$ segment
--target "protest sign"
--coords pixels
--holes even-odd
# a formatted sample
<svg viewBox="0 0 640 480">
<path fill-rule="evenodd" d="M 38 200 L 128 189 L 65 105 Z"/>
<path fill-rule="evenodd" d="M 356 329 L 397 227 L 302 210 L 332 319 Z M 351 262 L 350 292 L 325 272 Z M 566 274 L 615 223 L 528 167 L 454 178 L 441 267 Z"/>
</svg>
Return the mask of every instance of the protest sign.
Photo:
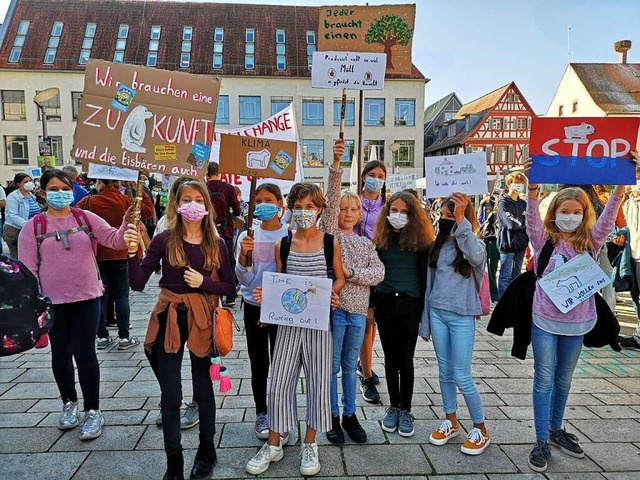
<svg viewBox="0 0 640 480">
<path fill-rule="evenodd" d="M 578 117 L 562 117 L 558 118 L 533 118 L 531 130 L 530 153 L 533 162 L 528 179 L 533 183 L 588 184 L 635 184 L 635 165 L 631 160 L 630 151 L 636 149 L 640 118 L 624 117 L 582 118 Z"/>
<path fill-rule="evenodd" d="M 595 294 L 599 290 L 611 283 L 611 279 L 600 267 L 588 253 L 583 253 L 571 259 L 544 276 L 539 281 L 540 286 L 554 304 L 562 313 L 566 313 Z"/>
<path fill-rule="evenodd" d="M 412 68 L 411 53 L 415 19 L 415 4 L 400 4 L 398 5 L 359 6 L 331 6 L 319 7 L 318 46 L 318 51 L 367 52 L 386 54 L 386 73 L 410 75 Z"/>
<path fill-rule="evenodd" d="M 39 155 L 38 157 L 37 155 L 37 163 L 38 167 L 46 167 L 55 168 L 56 164 L 55 166 L 56 157 L 52 155 L 46 156 Z"/>
<path fill-rule="evenodd" d="M 425 157 L 426 191 L 428 197 L 445 197 L 457 192 L 472 195 L 486 193 L 488 189 L 488 184 L 486 160 L 485 152 L 475 152 L 466 154 L 442 156 Z"/>
<path fill-rule="evenodd" d="M 88 166 L 88 171 L 87 178 L 106 180 L 131 181 L 135 182 L 138 178 L 138 171 L 134 170 L 105 165 L 89 163 Z"/>
<path fill-rule="evenodd" d="M 297 142 L 275 140 L 263 138 L 242 136 L 229 134 L 220 134 L 220 172 L 240 174 L 241 175 L 291 180 L 295 179 L 295 172 L 297 148 Z"/>
<path fill-rule="evenodd" d="M 51 137 L 47 136 L 38 136 L 39 156 L 53 156 L 52 146 L 52 142 Z"/>
<path fill-rule="evenodd" d="M 316 88 L 337 89 L 343 88 L 357 90 L 382 90 L 384 85 L 386 54 L 372 53 L 333 52 L 321 52 L 317 51 L 313 53 L 312 87 Z"/>
<path fill-rule="evenodd" d="M 393 193 L 407 189 L 416 189 L 416 184 L 417 180 L 415 172 L 408 174 L 392 174 L 387 176 L 385 183 L 387 189 L 389 189 L 390 193 Z"/>
<path fill-rule="evenodd" d="M 226 133 L 249 137 L 256 137 L 287 141 L 298 142 L 298 136 L 293 106 L 291 105 L 281 111 L 259 123 L 253 125 L 230 129 L 216 128 L 214 134 L 213 142 L 211 146 L 211 161 L 220 163 L 220 135 Z M 299 142 L 296 153 L 296 164 L 294 181 L 274 179 L 268 179 L 259 180 L 256 184 L 267 183 L 273 183 L 279 186 L 283 194 L 287 194 L 294 182 L 303 182 L 302 155 Z M 221 179 L 240 188 L 243 198 L 249 198 L 251 178 L 243 175 L 221 173 Z"/>
<path fill-rule="evenodd" d="M 260 323 L 266 323 L 322 330 L 328 331 L 329 326 L 330 304 L 331 296 L 332 280 L 327 278 L 299 276 L 272 272 L 264 272 L 262 283 L 262 297 Z"/>
<path fill-rule="evenodd" d="M 32 179 L 40 178 L 42 175 L 42 170 L 43 169 L 39 168 L 30 167 L 25 169 L 25 173 L 29 175 Z"/>
<path fill-rule="evenodd" d="M 203 178 L 205 174 L 213 135 L 220 79 L 210 76 L 201 76 L 134 65 L 117 64 L 100 60 L 89 60 L 85 72 L 85 85 L 81 102 L 71 155 L 78 161 L 159 173 Z"/>
</svg>

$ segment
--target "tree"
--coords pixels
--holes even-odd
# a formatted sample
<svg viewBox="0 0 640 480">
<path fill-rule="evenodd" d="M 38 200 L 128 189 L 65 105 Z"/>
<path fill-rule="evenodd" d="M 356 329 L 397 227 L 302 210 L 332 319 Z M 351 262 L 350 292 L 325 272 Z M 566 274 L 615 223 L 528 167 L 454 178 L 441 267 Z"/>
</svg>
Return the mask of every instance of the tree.
<svg viewBox="0 0 640 480">
<path fill-rule="evenodd" d="M 383 45 L 386 56 L 386 70 L 394 70 L 392 59 L 392 52 L 391 48 L 396 45 L 406 46 L 412 38 L 413 31 L 402 18 L 396 15 L 384 15 L 373 22 L 370 26 L 365 36 L 365 41 L 370 44 L 378 43 Z"/>
</svg>

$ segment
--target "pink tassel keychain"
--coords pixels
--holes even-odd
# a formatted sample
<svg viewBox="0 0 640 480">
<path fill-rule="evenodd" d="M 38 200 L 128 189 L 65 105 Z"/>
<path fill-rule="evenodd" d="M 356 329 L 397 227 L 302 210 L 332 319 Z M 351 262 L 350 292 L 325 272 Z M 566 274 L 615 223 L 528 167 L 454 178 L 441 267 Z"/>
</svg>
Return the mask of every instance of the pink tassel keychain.
<svg viewBox="0 0 640 480">
<path fill-rule="evenodd" d="M 221 358 L 217 352 L 212 352 L 210 359 L 211 363 L 210 370 L 210 378 L 213 380 L 220 380 Z"/>
<path fill-rule="evenodd" d="M 231 390 L 232 386 L 231 380 L 229 376 L 228 369 L 227 371 L 226 367 L 222 366 L 220 370 L 220 392 L 224 394 L 230 390 Z"/>
</svg>

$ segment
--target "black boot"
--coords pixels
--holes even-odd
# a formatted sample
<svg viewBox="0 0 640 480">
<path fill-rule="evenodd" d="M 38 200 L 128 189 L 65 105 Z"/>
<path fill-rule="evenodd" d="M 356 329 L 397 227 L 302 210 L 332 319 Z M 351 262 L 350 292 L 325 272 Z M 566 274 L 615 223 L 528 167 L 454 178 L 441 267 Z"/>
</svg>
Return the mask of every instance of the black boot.
<svg viewBox="0 0 640 480">
<path fill-rule="evenodd" d="M 365 430 L 363 429 L 358 420 L 355 413 L 349 416 L 343 414 L 342 421 L 342 426 L 349 436 L 353 442 L 358 443 L 365 443 L 367 440 L 367 435 Z"/>
<path fill-rule="evenodd" d="M 331 443 L 340 445 L 344 444 L 345 440 L 344 433 L 340 424 L 340 416 L 332 416 L 332 429 L 325 434 L 327 438 Z"/>
<path fill-rule="evenodd" d="M 162 480 L 184 480 L 184 461 L 182 451 L 172 454 L 167 454 L 167 470 Z"/>
<path fill-rule="evenodd" d="M 217 462 L 217 455 L 216 453 L 213 439 L 208 440 L 200 442 L 194 461 L 194 464 L 191 470 L 191 479 L 197 479 L 208 478 Z"/>
</svg>

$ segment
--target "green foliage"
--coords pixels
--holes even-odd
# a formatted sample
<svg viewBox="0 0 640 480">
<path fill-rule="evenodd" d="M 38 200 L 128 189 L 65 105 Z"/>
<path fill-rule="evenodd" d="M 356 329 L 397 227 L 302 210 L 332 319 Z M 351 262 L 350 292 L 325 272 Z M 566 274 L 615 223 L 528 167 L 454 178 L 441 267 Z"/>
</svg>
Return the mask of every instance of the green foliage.
<svg viewBox="0 0 640 480">
<path fill-rule="evenodd" d="M 411 39 L 413 30 L 409 28 L 407 24 L 403 19 L 396 15 L 384 15 L 373 22 L 369 28 L 365 36 L 365 41 L 370 44 L 375 43 L 385 44 L 388 43 L 403 45 L 407 45 Z"/>
</svg>

